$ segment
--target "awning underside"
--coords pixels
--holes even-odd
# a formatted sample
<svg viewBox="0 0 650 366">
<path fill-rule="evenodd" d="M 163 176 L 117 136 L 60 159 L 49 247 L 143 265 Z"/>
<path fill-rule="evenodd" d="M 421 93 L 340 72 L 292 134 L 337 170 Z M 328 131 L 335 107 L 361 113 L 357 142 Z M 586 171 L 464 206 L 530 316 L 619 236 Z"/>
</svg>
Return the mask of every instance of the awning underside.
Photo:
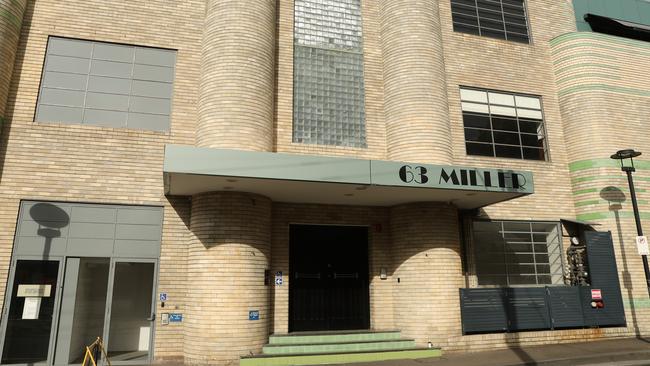
<svg viewBox="0 0 650 366">
<path fill-rule="evenodd" d="M 650 41 L 650 26 L 642 24 L 611 18 L 587 13 L 589 14 L 585 14 L 584 18 L 590 25 L 593 31 L 633 39 L 645 41 Z"/>
</svg>

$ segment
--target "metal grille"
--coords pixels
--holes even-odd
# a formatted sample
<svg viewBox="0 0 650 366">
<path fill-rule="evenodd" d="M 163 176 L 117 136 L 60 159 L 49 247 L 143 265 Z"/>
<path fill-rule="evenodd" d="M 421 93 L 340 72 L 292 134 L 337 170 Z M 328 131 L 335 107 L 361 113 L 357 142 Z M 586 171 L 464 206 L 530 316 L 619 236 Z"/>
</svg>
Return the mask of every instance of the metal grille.
<svg viewBox="0 0 650 366">
<path fill-rule="evenodd" d="M 508 40 L 524 43 L 529 43 L 529 38 L 525 5 L 524 0 L 451 0 L 453 26 L 455 31 Z"/>
<path fill-rule="evenodd" d="M 363 72 L 362 30 L 360 0 L 331 1 L 297 0 L 295 4 L 294 45 L 294 94 L 293 141 L 299 143 L 357 147 L 366 147 L 365 112 L 365 102 Z"/>
<path fill-rule="evenodd" d="M 499 286 L 563 284 L 563 264 L 558 223 L 507 221 L 474 221 L 473 227 L 474 248 L 476 267 L 479 285 L 495 285 Z"/>
<path fill-rule="evenodd" d="M 541 101 L 538 97 L 502 92 L 465 88 L 460 88 L 465 133 L 466 150 L 468 155 L 474 155 L 533 160 L 546 160 L 548 156 Z"/>
</svg>

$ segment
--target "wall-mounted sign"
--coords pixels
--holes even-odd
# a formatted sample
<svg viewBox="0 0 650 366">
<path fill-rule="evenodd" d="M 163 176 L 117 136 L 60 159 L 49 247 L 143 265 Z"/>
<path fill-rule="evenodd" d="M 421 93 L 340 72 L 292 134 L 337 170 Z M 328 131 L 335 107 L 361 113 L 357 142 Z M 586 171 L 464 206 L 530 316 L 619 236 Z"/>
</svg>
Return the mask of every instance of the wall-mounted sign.
<svg viewBox="0 0 650 366">
<path fill-rule="evenodd" d="M 259 315 L 259 310 L 251 310 L 253 311 L 249 311 L 249 320 L 253 321 L 254 320 L 259 320 L 260 314 Z"/>
<path fill-rule="evenodd" d="M 592 300 L 602 300 L 602 293 L 600 289 L 593 289 L 592 288 L 591 293 Z"/>
<path fill-rule="evenodd" d="M 23 284 L 19 284 L 16 297 L 51 297 L 51 285 L 43 285 Z"/>
<path fill-rule="evenodd" d="M 648 240 L 649 239 L 645 236 L 637 236 L 636 239 L 637 248 L 639 256 L 640 255 L 650 255 L 650 250 Z"/>
<path fill-rule="evenodd" d="M 277 271 L 275 274 L 275 284 L 276 286 L 280 286 L 283 285 L 283 275 L 282 271 Z"/>
<path fill-rule="evenodd" d="M 168 325 L 169 323 L 169 313 L 161 313 L 161 324 L 164 325 Z"/>
<path fill-rule="evenodd" d="M 169 316 L 169 321 L 170 323 L 175 322 L 182 322 L 183 320 L 183 315 L 180 313 L 170 313 Z"/>
<path fill-rule="evenodd" d="M 159 294 L 160 302 L 166 302 L 168 297 L 167 298 L 167 293 L 161 293 Z"/>
</svg>

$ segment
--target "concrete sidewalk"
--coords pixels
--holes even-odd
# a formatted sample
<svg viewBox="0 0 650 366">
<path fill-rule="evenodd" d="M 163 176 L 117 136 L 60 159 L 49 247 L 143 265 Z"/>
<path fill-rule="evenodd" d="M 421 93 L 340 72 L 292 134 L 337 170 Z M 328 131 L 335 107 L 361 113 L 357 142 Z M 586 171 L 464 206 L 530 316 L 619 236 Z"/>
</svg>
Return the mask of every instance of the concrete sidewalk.
<svg viewBox="0 0 650 366">
<path fill-rule="evenodd" d="M 382 362 L 346 364 L 350 366 L 499 366 L 561 366 L 584 365 L 650 365 L 650 339 L 630 338 L 620 338 L 622 339 L 576 343 L 539 346 L 470 353 L 459 353 L 445 354 L 441 357 L 428 359 L 388 361 Z"/>
</svg>

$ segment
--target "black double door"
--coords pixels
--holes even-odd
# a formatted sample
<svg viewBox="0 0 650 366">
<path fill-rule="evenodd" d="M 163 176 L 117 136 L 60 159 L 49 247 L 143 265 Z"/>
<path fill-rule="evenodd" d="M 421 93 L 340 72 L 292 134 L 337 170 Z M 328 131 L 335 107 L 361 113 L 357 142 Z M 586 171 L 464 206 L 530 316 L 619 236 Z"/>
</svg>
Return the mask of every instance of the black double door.
<svg viewBox="0 0 650 366">
<path fill-rule="evenodd" d="M 290 303 L 289 308 L 290 316 L 289 331 L 314 331 L 364 329 L 369 329 L 368 245 L 368 228 L 313 225 L 290 225 Z"/>
</svg>

